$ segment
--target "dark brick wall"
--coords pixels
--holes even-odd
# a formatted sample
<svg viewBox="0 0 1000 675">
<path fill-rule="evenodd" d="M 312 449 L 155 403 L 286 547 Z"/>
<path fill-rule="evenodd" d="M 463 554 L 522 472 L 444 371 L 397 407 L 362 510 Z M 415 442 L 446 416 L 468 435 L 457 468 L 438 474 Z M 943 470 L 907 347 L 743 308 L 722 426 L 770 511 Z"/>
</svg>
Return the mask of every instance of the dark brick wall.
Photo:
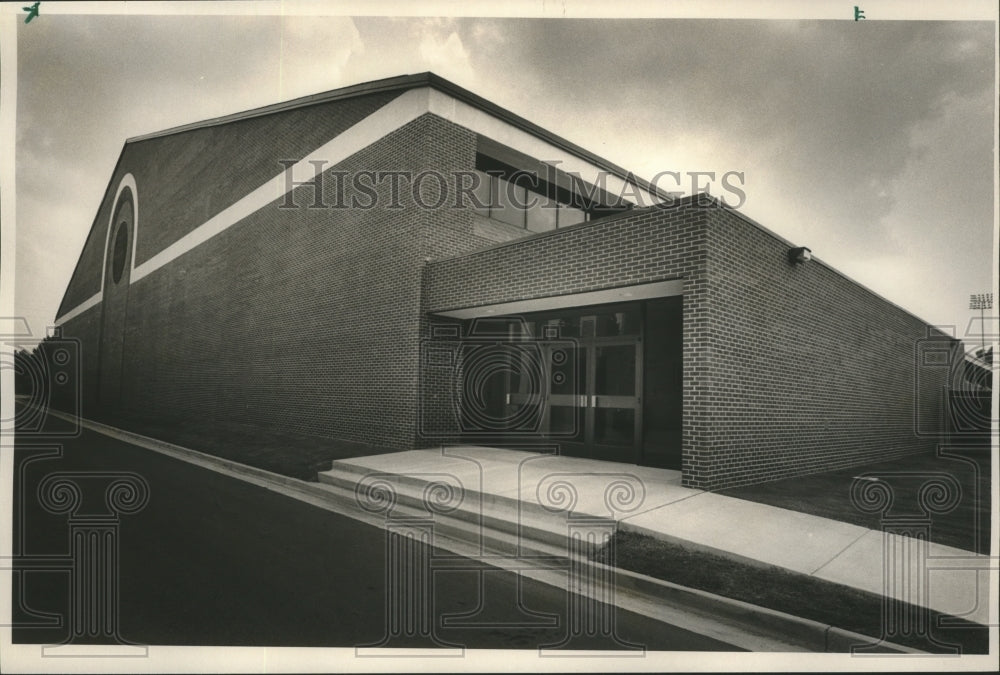
<svg viewBox="0 0 1000 675">
<path fill-rule="evenodd" d="M 685 486 L 716 489 L 849 466 L 931 449 L 944 421 L 940 395 L 948 369 L 918 368 L 917 351 L 928 334 L 927 325 L 819 262 L 793 266 L 786 261 L 789 245 L 730 211 L 686 206 L 668 211 L 643 210 L 429 264 L 424 273 L 424 308 L 434 311 L 599 289 L 683 277 L 683 469 Z M 448 399 L 440 376 L 425 378 L 426 425 L 440 428 L 449 418 Z M 918 418 L 929 435 L 920 437 L 913 431 Z M 936 340 L 950 349 L 954 342 L 936 332 Z"/>
<path fill-rule="evenodd" d="M 137 266 L 281 172 L 280 159 L 300 159 L 397 96 L 397 92 L 371 95 L 343 101 L 333 102 L 127 144 L 113 174 L 59 311 L 60 316 L 100 291 L 100 270 L 111 202 L 123 175 L 131 172 L 137 181 L 139 206 L 141 210 L 135 262 Z"/>
<path fill-rule="evenodd" d="M 76 401 L 60 401 L 55 407 L 66 410 L 80 410 L 83 417 L 96 418 L 101 414 L 98 407 L 98 368 L 100 360 L 100 346 L 101 318 L 100 306 L 89 310 L 62 326 L 62 335 L 79 341 L 79 377 L 74 394 Z"/>
</svg>

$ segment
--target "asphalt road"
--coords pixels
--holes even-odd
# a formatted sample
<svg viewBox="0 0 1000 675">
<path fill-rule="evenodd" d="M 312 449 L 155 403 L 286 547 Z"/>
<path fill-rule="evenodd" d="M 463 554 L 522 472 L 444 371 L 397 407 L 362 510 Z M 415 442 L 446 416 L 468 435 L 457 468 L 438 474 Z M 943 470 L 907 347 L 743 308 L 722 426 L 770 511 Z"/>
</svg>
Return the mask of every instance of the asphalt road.
<svg viewBox="0 0 1000 675">
<path fill-rule="evenodd" d="M 38 484 L 56 472 L 135 472 L 149 483 L 149 502 L 137 513 L 121 516 L 119 526 L 119 635 L 130 642 L 154 645 L 297 646 L 353 647 L 383 643 L 387 636 L 396 639 L 389 646 L 432 646 L 446 644 L 469 648 L 530 649 L 563 643 L 570 635 L 567 592 L 499 570 L 434 572 L 429 634 L 401 638 L 388 627 L 385 531 L 244 482 L 85 430 L 80 437 L 61 443 L 62 450 L 19 439 L 15 456 L 17 475 L 23 475 L 23 487 L 15 480 L 15 554 L 22 557 L 66 556 L 69 550 L 68 516 L 52 514 L 39 504 Z M 15 614 L 14 642 L 51 644 L 64 641 L 70 631 L 64 618 L 59 626 L 27 626 L 45 613 L 64 616 L 69 602 L 69 573 L 64 570 L 45 571 L 25 565 L 15 576 Z M 601 633 L 577 636 L 570 646 L 579 649 L 623 648 L 616 640 L 650 650 L 734 651 L 731 645 L 638 615 L 604 606 L 601 611 L 613 612 L 617 640 Z M 78 480 L 85 492 L 79 513 L 106 511 L 100 475 Z M 466 625 L 443 625 L 443 618 L 467 613 Z"/>
</svg>

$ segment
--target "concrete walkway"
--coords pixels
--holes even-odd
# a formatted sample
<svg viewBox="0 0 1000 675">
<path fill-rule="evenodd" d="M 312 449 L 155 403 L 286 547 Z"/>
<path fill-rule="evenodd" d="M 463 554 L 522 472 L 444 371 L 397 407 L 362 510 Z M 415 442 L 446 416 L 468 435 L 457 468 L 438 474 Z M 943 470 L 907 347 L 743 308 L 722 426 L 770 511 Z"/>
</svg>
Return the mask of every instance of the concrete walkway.
<svg viewBox="0 0 1000 675">
<path fill-rule="evenodd" d="M 517 500 L 571 520 L 591 518 L 614 518 L 621 530 L 637 532 L 742 560 L 775 566 L 869 592 L 885 595 L 982 624 L 988 624 L 989 557 L 947 546 L 876 531 L 830 519 L 684 487 L 678 471 L 526 452 L 472 446 L 410 451 L 343 460 L 355 468 L 431 481 L 444 479 L 465 492 Z"/>
</svg>

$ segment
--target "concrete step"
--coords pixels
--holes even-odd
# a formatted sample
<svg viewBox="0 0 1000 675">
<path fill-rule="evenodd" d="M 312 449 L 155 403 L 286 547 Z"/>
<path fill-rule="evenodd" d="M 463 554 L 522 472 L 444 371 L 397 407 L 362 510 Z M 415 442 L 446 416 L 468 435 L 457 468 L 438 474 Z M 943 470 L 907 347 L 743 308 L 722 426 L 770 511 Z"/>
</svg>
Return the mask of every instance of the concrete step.
<svg viewBox="0 0 1000 675">
<path fill-rule="evenodd" d="M 320 484 L 339 490 L 341 499 L 353 498 L 356 508 L 388 507 L 392 518 L 433 518 L 435 528 L 470 544 L 485 542 L 487 548 L 510 554 L 554 556 L 564 557 L 588 554 L 603 543 L 601 534 L 614 532 L 614 523 L 610 520 L 597 522 L 570 516 L 564 512 L 555 512 L 536 504 L 486 492 L 452 484 L 450 490 L 443 481 L 426 477 L 373 471 L 347 461 L 337 461 L 331 470 L 319 473 Z M 394 502 L 390 508 L 388 499 Z"/>
<path fill-rule="evenodd" d="M 370 520 L 394 529 L 415 528 L 420 530 L 429 526 L 431 533 L 431 544 L 444 546 L 460 555 L 484 561 L 491 556 L 507 559 L 515 559 L 525 566 L 539 568 L 565 568 L 568 564 L 568 553 L 565 543 L 561 546 L 551 542 L 523 536 L 481 524 L 467 514 L 459 512 L 457 517 L 451 514 L 430 513 L 419 505 L 419 501 L 404 492 L 392 507 L 390 516 L 368 515 Z M 363 510 L 355 496 L 355 483 L 338 479 L 330 479 L 315 485 L 332 500 L 355 511 Z"/>
</svg>

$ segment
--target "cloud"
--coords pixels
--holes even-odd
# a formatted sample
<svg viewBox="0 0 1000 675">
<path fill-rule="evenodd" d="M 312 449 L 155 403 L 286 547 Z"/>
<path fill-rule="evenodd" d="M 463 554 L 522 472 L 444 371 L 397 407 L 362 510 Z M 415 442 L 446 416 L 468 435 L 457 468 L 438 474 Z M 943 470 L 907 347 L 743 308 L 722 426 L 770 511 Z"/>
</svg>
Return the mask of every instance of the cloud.
<svg viewBox="0 0 1000 675">
<path fill-rule="evenodd" d="M 423 27 L 418 49 L 418 53 L 425 70 L 430 70 L 443 77 L 450 79 L 463 86 L 469 87 L 474 86 L 476 79 L 475 74 L 472 68 L 469 55 L 458 32 L 443 26 L 443 30 L 430 24 Z"/>
<path fill-rule="evenodd" d="M 492 48 L 500 47 L 508 42 L 505 31 L 493 21 L 484 21 L 470 20 L 468 27 L 468 32 L 473 43 L 479 48 L 483 48 L 488 45 Z"/>
<path fill-rule="evenodd" d="M 354 22 L 348 17 L 285 16 L 281 20 L 281 41 L 278 56 L 280 73 L 279 94 L 280 99 L 292 98 L 333 89 L 346 84 L 345 72 L 351 60 L 364 55 L 365 45 Z"/>
<path fill-rule="evenodd" d="M 916 303 L 919 295 L 931 321 L 956 322 L 955 315 L 966 308 L 968 294 L 989 291 L 993 268 L 990 252 L 993 247 L 993 150 L 980 135 L 967 132 L 993 123 L 995 100 L 990 90 L 960 95 L 950 90 L 943 95 L 934 115 L 913 125 L 910 130 L 911 151 L 902 170 L 885 184 L 894 202 L 880 223 L 893 237 L 917 277 L 908 288 L 899 289 L 899 297 Z"/>
<path fill-rule="evenodd" d="M 44 227 L 19 227 L 16 233 L 16 249 L 14 287 L 14 310 L 17 316 L 25 316 L 35 335 L 44 335 L 45 328 L 53 323 L 55 313 L 89 231 L 89 222 L 82 228 L 77 226 L 80 220 L 81 210 L 71 201 L 52 202 L 49 191 L 39 195 L 30 194 L 19 196 L 18 206 L 19 222 L 23 220 L 20 214 L 39 214 L 44 221 Z"/>
<path fill-rule="evenodd" d="M 467 65 L 468 59 L 468 54 L 460 38 L 456 32 L 452 31 L 443 40 L 432 34 L 426 34 L 420 43 L 419 52 L 422 59 L 430 65 L 441 68 L 450 67 L 457 63 Z"/>
<path fill-rule="evenodd" d="M 506 44 L 487 44 L 473 58 L 478 68 L 490 68 L 496 85 L 525 116 L 647 177 L 661 170 L 745 171 L 748 215 L 791 240 L 813 247 L 820 257 L 930 321 L 945 322 L 956 316 L 956 288 L 990 284 L 994 110 L 994 24 L 986 22 L 875 22 L 859 27 L 850 22 L 781 21 L 525 21 L 489 23 L 506 37 Z M 931 293 L 926 279 L 936 276 Z"/>
</svg>

